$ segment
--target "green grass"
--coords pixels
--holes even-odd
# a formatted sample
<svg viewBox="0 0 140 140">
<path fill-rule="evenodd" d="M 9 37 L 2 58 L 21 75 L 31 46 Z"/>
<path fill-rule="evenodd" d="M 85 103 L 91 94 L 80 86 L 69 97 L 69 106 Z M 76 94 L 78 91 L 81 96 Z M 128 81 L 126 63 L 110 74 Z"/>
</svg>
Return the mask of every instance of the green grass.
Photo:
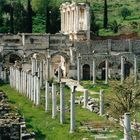
<svg viewBox="0 0 140 140">
<path fill-rule="evenodd" d="M 15 90 L 9 87 L 11 86 L 7 85 L 1 85 L 0 88 L 0 90 L 2 90 L 8 95 L 10 103 L 16 105 L 19 110 L 19 112 L 23 115 L 24 115 L 26 121 L 27 127 L 30 131 L 34 131 L 36 135 L 36 139 L 39 140 L 79 140 L 85 137 L 89 137 L 88 138 L 93 140 L 93 133 L 89 132 L 81 131 L 78 129 L 81 124 L 86 121 L 98 121 L 103 122 L 101 121 L 106 121 L 104 118 L 100 117 L 96 114 L 88 111 L 89 110 L 83 109 L 82 108 L 82 107 L 78 105 L 76 105 L 76 132 L 72 134 L 69 133 L 70 126 L 69 123 L 70 119 L 69 116 L 70 116 L 69 112 L 66 112 L 66 124 L 62 125 L 59 122 L 59 112 L 57 115 L 56 119 L 51 119 L 51 112 L 47 113 L 45 113 L 43 105 L 44 105 L 44 98 L 42 101 L 42 105 L 39 107 L 34 106 L 31 101 L 30 101 L 24 96 L 19 93 Z M 66 94 L 67 105 L 69 106 L 69 93 L 67 88 L 66 90 L 67 91 Z M 115 132 L 115 134 L 120 135 L 120 133 L 119 132 Z M 44 92 L 42 92 L 42 99 L 44 96 Z"/>
</svg>

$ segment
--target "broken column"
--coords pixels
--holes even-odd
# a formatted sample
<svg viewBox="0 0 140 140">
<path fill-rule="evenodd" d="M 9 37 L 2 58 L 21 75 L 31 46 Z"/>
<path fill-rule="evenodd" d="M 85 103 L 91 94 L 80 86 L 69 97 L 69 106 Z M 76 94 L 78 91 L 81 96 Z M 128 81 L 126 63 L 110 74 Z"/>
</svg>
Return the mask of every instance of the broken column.
<svg viewBox="0 0 140 140">
<path fill-rule="evenodd" d="M 80 84 L 81 76 L 81 57 L 80 54 L 77 58 L 77 78 L 78 84 Z"/>
<path fill-rule="evenodd" d="M 75 92 L 76 86 L 72 86 L 71 89 L 71 93 L 70 106 L 70 133 L 73 133 L 75 130 Z"/>
<path fill-rule="evenodd" d="M 60 122 L 62 125 L 65 121 L 65 103 L 64 92 L 64 88 L 65 84 L 66 83 L 62 82 L 60 84 Z"/>
<path fill-rule="evenodd" d="M 45 111 L 47 112 L 51 109 L 49 108 L 50 106 L 50 95 L 49 91 L 50 93 L 49 88 L 49 83 L 50 82 L 46 81 L 45 86 Z"/>
<path fill-rule="evenodd" d="M 93 60 L 93 84 L 97 83 L 96 82 L 96 69 L 95 58 Z"/>
<path fill-rule="evenodd" d="M 124 58 L 125 57 L 121 56 L 121 84 L 123 84 L 124 78 Z"/>
<path fill-rule="evenodd" d="M 84 104 L 83 108 L 87 108 L 88 98 L 88 90 L 86 89 L 84 89 Z"/>
<path fill-rule="evenodd" d="M 102 116 L 104 113 L 104 97 L 103 93 L 104 95 L 104 90 L 100 90 L 100 107 L 99 114 Z"/>
<path fill-rule="evenodd" d="M 52 83 L 52 118 L 55 119 L 57 111 L 56 100 L 56 84 L 54 83 Z"/>
<path fill-rule="evenodd" d="M 124 116 L 124 140 L 131 140 L 131 126 L 130 113 L 128 112 L 129 113 L 125 113 Z"/>
</svg>

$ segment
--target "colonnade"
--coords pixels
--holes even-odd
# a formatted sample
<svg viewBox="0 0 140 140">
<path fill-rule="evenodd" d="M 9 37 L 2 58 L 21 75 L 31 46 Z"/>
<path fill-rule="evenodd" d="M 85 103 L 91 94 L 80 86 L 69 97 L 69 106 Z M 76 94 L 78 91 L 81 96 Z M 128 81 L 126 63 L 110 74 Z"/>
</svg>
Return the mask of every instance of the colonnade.
<svg viewBox="0 0 140 140">
<path fill-rule="evenodd" d="M 125 61 L 125 56 L 121 56 L 120 63 L 121 61 L 121 66 L 120 79 L 122 85 L 125 78 L 125 67 L 124 69 Z M 81 68 L 82 70 L 81 63 L 81 56 L 78 56 L 77 59 L 77 83 L 80 84 L 81 78 Z M 109 76 L 109 60 L 107 57 L 105 60 L 105 84 L 108 84 Z M 96 84 L 96 71 L 97 73 L 96 66 L 96 59 L 98 59 L 94 57 L 93 60 L 92 74 L 93 80 L 93 84 Z M 137 68 L 137 58 L 138 57 L 134 56 L 134 70 L 133 75 L 134 73 L 135 82 L 137 81 L 137 77 L 138 73 Z"/>
</svg>

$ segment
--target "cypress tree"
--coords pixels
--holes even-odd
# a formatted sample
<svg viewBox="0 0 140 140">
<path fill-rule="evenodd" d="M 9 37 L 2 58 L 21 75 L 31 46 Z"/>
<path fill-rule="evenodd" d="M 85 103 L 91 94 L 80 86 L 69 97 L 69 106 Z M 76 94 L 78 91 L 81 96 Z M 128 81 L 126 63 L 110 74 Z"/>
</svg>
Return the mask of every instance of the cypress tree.
<svg viewBox="0 0 140 140">
<path fill-rule="evenodd" d="M 27 11 L 27 26 L 26 24 L 27 28 L 26 27 L 27 31 L 25 32 L 32 33 L 32 11 L 31 0 L 28 0 Z"/>
<path fill-rule="evenodd" d="M 103 26 L 106 30 L 108 26 L 108 11 L 107 0 L 104 0 L 104 21 Z"/>
</svg>

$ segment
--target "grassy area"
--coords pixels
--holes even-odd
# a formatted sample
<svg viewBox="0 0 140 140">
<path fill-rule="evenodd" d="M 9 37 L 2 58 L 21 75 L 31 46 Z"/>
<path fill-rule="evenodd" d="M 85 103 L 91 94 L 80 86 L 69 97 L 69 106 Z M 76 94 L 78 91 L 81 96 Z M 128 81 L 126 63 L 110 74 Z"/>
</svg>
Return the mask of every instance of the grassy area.
<svg viewBox="0 0 140 140">
<path fill-rule="evenodd" d="M 20 94 L 15 90 L 9 87 L 11 86 L 8 85 L 1 85 L 0 88 L 0 90 L 2 90 L 8 95 L 10 103 L 16 105 L 19 110 L 21 114 L 23 114 L 26 120 L 27 127 L 32 131 L 34 131 L 36 134 L 36 139 L 39 140 L 60 140 L 61 137 L 61 140 L 79 140 L 85 137 L 89 137 L 88 138 L 93 140 L 93 135 L 95 135 L 91 132 L 89 132 L 81 131 L 79 128 L 83 122 L 87 121 L 91 121 L 97 122 L 95 121 L 103 122 L 107 121 L 103 118 L 94 113 L 87 111 L 89 110 L 83 109 L 82 108 L 82 107 L 78 105 L 76 105 L 76 132 L 72 134 L 69 133 L 70 126 L 69 123 L 70 119 L 69 116 L 70 116 L 69 112 L 66 112 L 66 124 L 62 125 L 59 122 L 59 112 L 56 119 L 51 119 L 51 113 L 45 113 L 44 108 L 44 98 L 42 101 L 42 105 L 39 107 L 35 107 L 32 103 L 31 101 L 30 101 L 24 96 Z M 69 107 L 69 91 L 67 88 L 65 91 L 66 95 L 67 104 Z M 119 137 L 120 136 L 123 134 L 118 130 L 120 129 L 115 129 L 113 133 L 112 134 L 116 133 Z M 44 96 L 44 92 L 42 92 L 42 99 Z"/>
</svg>

